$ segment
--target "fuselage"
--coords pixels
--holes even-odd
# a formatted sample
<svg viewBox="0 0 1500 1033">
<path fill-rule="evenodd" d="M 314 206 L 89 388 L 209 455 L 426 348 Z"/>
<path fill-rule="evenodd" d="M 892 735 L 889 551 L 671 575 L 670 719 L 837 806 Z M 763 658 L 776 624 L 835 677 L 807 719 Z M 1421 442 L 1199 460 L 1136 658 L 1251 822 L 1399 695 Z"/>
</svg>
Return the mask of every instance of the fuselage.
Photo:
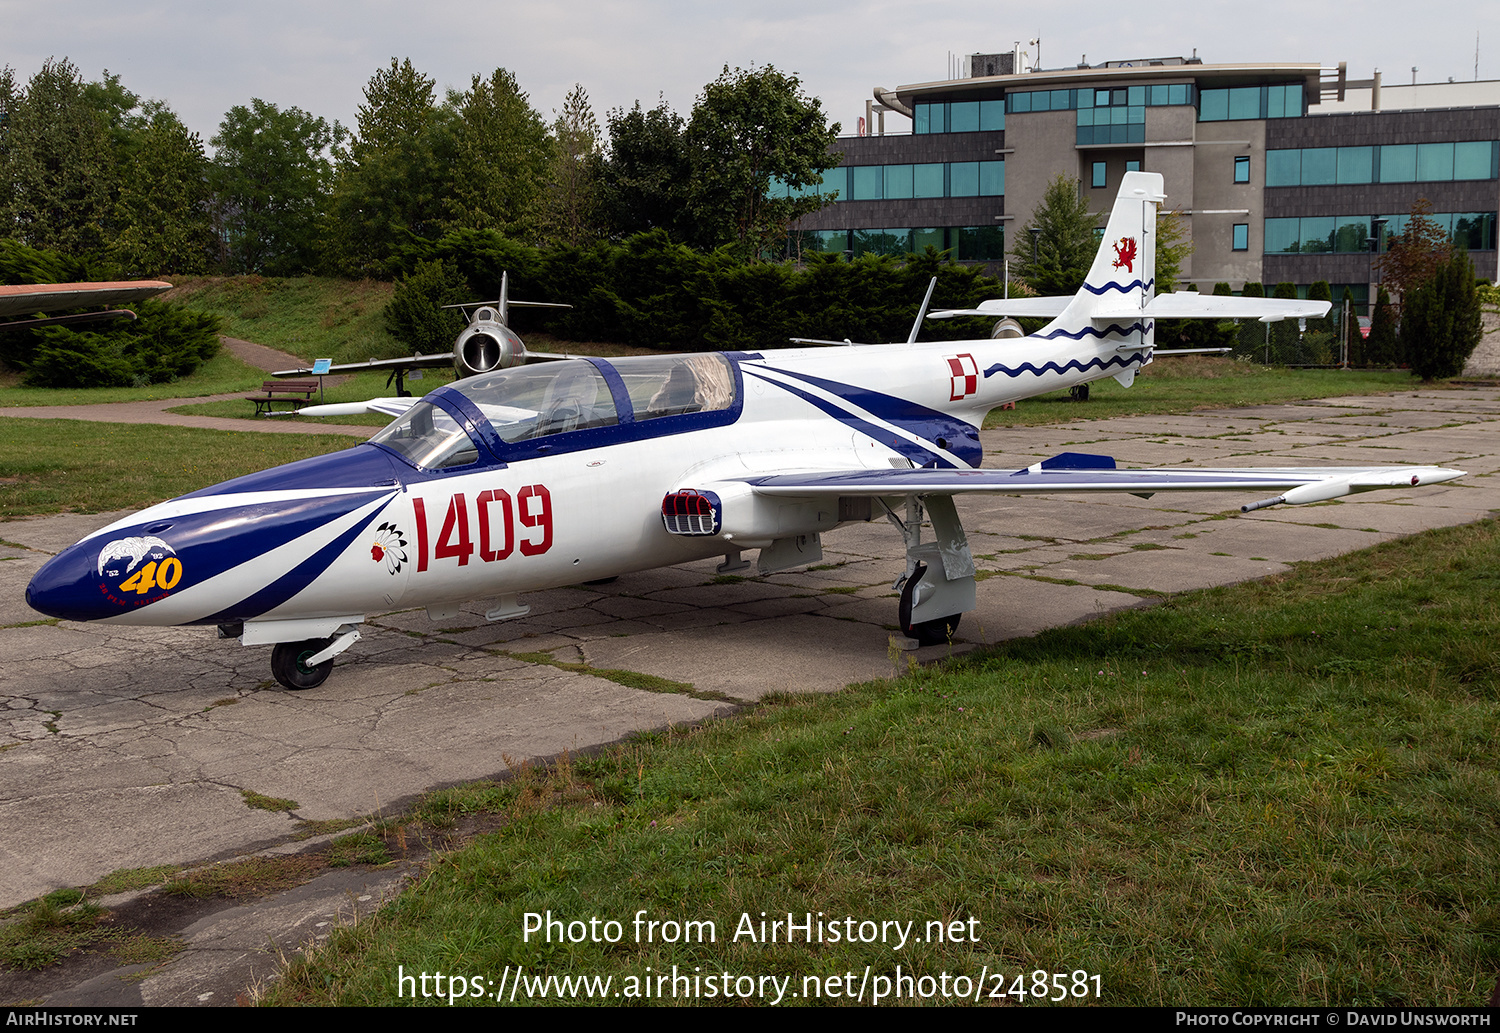
<svg viewBox="0 0 1500 1033">
<path fill-rule="evenodd" d="M 663 496 L 680 489 L 739 484 L 755 475 L 899 466 L 978 467 L 982 457 L 977 431 L 987 411 L 1007 402 L 1138 368 L 1150 360 L 1149 336 L 1123 328 L 1094 335 L 600 360 L 578 359 L 520 367 L 440 387 L 366 445 L 240 478 L 163 503 L 110 525 L 55 557 L 32 579 L 27 602 L 44 613 L 68 619 L 154 625 L 208 624 L 256 626 L 262 642 L 311 637 L 373 612 L 502 597 L 707 557 L 835 527 L 848 515 L 782 500 L 771 506 L 743 497 L 723 501 L 735 516 L 719 534 L 683 535 L 663 526 Z"/>
</svg>

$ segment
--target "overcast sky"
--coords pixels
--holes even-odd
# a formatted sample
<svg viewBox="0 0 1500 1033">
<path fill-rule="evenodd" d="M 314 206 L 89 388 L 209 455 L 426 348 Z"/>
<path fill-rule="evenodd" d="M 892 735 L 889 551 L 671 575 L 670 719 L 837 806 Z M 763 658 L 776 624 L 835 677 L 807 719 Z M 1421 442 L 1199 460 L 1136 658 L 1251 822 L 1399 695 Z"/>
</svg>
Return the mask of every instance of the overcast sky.
<svg viewBox="0 0 1500 1033">
<path fill-rule="evenodd" d="M 1410 83 L 1413 64 L 1421 82 L 1474 79 L 1476 32 L 1479 37 L 1479 79 L 1500 79 L 1500 5 L 1457 0 L 1339 5 L 1272 0 L 1231 4 L 1161 0 L 1147 4 L 1057 1 L 1047 4 L 864 0 L 768 0 L 737 6 L 681 0 L 576 0 L 572 3 L 357 0 L 272 0 L 235 4 L 180 0 L 0 0 L 0 60 L 24 83 L 51 57 L 71 59 L 88 80 L 110 70 L 134 93 L 164 100 L 207 142 L 230 107 L 258 98 L 354 126 L 365 82 L 393 57 L 408 58 L 443 88 L 467 89 L 472 76 L 508 68 L 549 122 L 575 82 L 586 87 L 602 124 L 607 108 L 665 100 L 686 116 L 702 86 L 727 66 L 772 65 L 800 76 L 806 90 L 851 134 L 874 85 L 893 87 L 948 78 L 950 55 L 1002 52 L 1040 35 L 1043 68 L 1119 59 L 1199 54 L 1204 61 L 1348 61 L 1352 78 L 1366 78 L 1379 67 L 1386 83 Z M 909 120 L 891 115 L 887 128 L 908 130 Z"/>
</svg>

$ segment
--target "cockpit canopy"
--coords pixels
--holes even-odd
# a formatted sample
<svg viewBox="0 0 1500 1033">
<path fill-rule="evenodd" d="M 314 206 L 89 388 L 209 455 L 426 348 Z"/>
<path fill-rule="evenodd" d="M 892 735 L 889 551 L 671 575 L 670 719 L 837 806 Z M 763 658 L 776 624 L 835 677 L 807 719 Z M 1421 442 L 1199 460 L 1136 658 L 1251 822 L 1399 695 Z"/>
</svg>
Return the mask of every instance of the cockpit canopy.
<svg viewBox="0 0 1500 1033">
<path fill-rule="evenodd" d="M 466 429 L 465 411 L 479 415 L 493 434 L 491 448 L 502 461 L 536 453 L 527 444 L 548 438 L 550 451 L 563 451 L 569 442 L 581 448 L 607 443 L 596 434 L 569 440 L 563 436 L 620 427 L 620 441 L 732 420 L 739 405 L 739 376 L 727 358 L 715 352 L 612 360 L 582 359 L 530 364 L 469 377 L 432 393 L 371 439 L 423 470 L 447 469 L 476 463 L 482 455 L 485 428 Z M 711 414 L 696 420 L 672 420 L 693 414 Z"/>
</svg>

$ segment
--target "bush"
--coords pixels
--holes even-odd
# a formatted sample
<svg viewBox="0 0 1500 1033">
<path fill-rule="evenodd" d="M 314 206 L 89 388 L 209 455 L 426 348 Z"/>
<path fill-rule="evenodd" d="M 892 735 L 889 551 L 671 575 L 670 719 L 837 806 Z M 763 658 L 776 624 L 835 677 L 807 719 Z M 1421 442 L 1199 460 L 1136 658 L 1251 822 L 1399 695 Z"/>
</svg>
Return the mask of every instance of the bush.
<svg viewBox="0 0 1500 1033">
<path fill-rule="evenodd" d="M 146 300 L 136 305 L 138 319 L 99 331 L 82 331 L 50 326 L 37 331 L 38 345 L 22 366 L 26 371 L 25 381 L 29 386 L 58 388 L 130 386 L 169 382 L 190 374 L 219 351 L 219 317 L 187 310 L 160 301 Z"/>
<path fill-rule="evenodd" d="M 1466 252 L 1458 250 L 1439 266 L 1432 277 L 1407 294 L 1404 300 L 1401 325 L 1401 340 L 1413 373 L 1426 381 L 1458 375 L 1482 336 L 1481 308 L 1472 264 Z"/>
</svg>

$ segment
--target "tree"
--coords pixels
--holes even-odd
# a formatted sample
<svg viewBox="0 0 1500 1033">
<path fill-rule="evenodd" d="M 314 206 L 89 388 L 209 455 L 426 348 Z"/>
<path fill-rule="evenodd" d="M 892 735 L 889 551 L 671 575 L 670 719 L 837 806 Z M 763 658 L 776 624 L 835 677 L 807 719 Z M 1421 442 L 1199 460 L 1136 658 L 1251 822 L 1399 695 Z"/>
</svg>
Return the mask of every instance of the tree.
<svg viewBox="0 0 1500 1033">
<path fill-rule="evenodd" d="M 655 229 L 664 230 L 680 241 L 683 237 L 682 229 L 688 224 L 687 201 L 692 172 L 683 135 L 684 120 L 663 100 L 654 109 L 643 111 L 638 100 L 631 110 L 611 109 L 606 118 L 610 145 L 600 171 L 600 214 L 608 234 L 617 240 Z"/>
<path fill-rule="evenodd" d="M 780 250 L 791 221 L 822 208 L 830 199 L 806 193 L 821 184 L 824 172 L 837 166 L 842 156 L 829 152 L 840 128 L 837 122 L 829 126 L 819 100 L 802 94 L 800 80 L 771 66 L 731 71 L 726 64 L 719 78 L 706 86 L 698 98 L 684 135 L 691 170 L 691 207 L 699 246 L 715 247 L 729 242 L 740 257 L 750 258 L 769 248 Z M 790 189 L 791 197 L 772 190 L 773 180 Z"/>
<path fill-rule="evenodd" d="M 445 208 L 444 229 L 496 229 L 509 236 L 531 241 L 538 222 L 540 196 L 552 152 L 547 128 L 510 72 L 496 68 L 488 80 L 474 76 L 468 93 L 449 95 L 448 106 L 455 114 L 452 178 Z"/>
<path fill-rule="evenodd" d="M 435 80 L 418 72 L 408 59 L 399 63 L 393 57 L 388 68 L 376 71 L 364 89 L 366 103 L 359 107 L 356 132 L 346 147 L 335 150 L 337 172 L 323 241 L 325 263 L 332 269 L 354 276 L 387 275 L 389 262 L 398 248 L 414 240 L 440 236 L 445 216 L 445 201 L 453 180 L 453 111 L 435 106 Z"/>
<path fill-rule="evenodd" d="M 1431 217 L 1432 204 L 1423 197 L 1413 204 L 1403 233 L 1392 237 L 1385 253 L 1378 258 L 1377 267 L 1382 282 L 1390 286 L 1403 306 L 1406 293 L 1431 279 L 1440 267 L 1449 260 L 1452 244 L 1447 232 Z"/>
<path fill-rule="evenodd" d="M 1402 361 L 1400 341 L 1398 337 L 1395 312 L 1386 288 L 1381 285 L 1378 289 L 1376 304 L 1372 313 L 1370 333 L 1365 345 L 1367 360 L 1371 365 L 1399 365 Z"/>
<path fill-rule="evenodd" d="M 178 117 L 164 107 L 157 107 L 127 162 L 121 167 L 119 196 L 112 218 L 115 234 L 107 253 L 126 275 L 151 275 L 205 272 L 213 259 L 216 243 L 210 219 L 209 163 L 198 135 L 187 130 Z"/>
<path fill-rule="evenodd" d="M 290 276 L 311 269 L 316 258 L 317 220 L 332 179 L 332 164 L 325 151 L 342 136 L 342 128 L 292 106 L 283 112 L 273 104 L 254 98 L 250 108 L 236 106 L 228 112 L 210 143 L 217 149 L 213 164 L 213 183 L 222 208 L 229 249 L 229 267 L 236 271 Z"/>
<path fill-rule="evenodd" d="M 1018 234 L 1011 255 L 1021 267 L 1021 274 L 1029 286 L 1044 296 L 1062 296 L 1075 294 L 1084 282 L 1097 251 L 1097 240 L 1093 218 L 1089 213 L 1087 200 L 1082 197 L 1077 179 L 1059 175 L 1048 186 L 1042 203 L 1033 213 L 1023 232 Z M 1038 231 L 1035 235 L 1033 260 L 1033 229 Z"/>
<path fill-rule="evenodd" d="M 52 249 L 79 256 L 97 254 L 105 242 L 105 227 L 113 201 L 116 173 L 109 133 L 96 107 L 89 102 L 79 71 L 69 62 L 48 60 L 23 91 L 16 90 L 13 73 L 7 68 L 0 98 L 6 109 L 0 148 L 0 231 L 34 247 Z"/>
<path fill-rule="evenodd" d="M 444 307 L 472 301 L 473 296 L 467 283 L 455 264 L 441 258 L 428 261 L 419 261 L 411 275 L 398 281 L 395 291 L 384 312 L 385 322 L 392 335 L 408 350 L 419 353 L 450 351 L 455 338 L 464 328 L 465 320 L 458 310 Z"/>
<path fill-rule="evenodd" d="M 553 126 L 553 154 L 547 177 L 541 220 L 542 236 L 550 243 L 577 247 L 598 238 L 598 222 L 601 131 L 582 84 L 575 84 Z"/>
<path fill-rule="evenodd" d="M 1483 335 L 1481 307 L 1472 264 L 1466 251 L 1457 248 L 1434 272 L 1431 277 L 1407 293 L 1401 316 L 1401 341 L 1413 373 L 1426 381 L 1458 375 Z"/>
</svg>

